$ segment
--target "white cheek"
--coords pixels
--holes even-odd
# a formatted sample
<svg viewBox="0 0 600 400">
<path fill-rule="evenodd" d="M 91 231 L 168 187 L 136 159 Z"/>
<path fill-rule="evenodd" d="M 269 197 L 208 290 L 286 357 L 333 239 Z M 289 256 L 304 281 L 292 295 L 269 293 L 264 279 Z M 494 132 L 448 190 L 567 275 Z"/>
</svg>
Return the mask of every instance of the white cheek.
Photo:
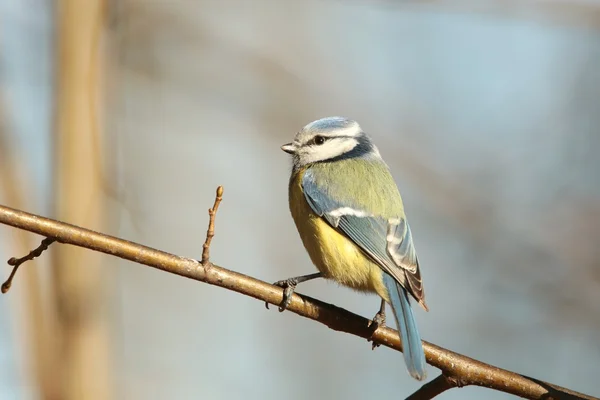
<svg viewBox="0 0 600 400">
<path fill-rule="evenodd" d="M 308 150 L 303 152 L 299 154 L 300 163 L 303 164 L 309 164 L 318 161 L 322 160 L 321 159 L 320 155 L 313 151 Z"/>
</svg>

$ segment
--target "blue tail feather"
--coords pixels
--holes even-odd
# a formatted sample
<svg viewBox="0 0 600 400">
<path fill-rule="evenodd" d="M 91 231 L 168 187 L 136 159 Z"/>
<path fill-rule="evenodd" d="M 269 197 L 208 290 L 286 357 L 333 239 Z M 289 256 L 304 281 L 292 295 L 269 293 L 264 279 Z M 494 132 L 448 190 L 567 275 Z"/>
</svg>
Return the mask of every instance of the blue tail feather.
<svg viewBox="0 0 600 400">
<path fill-rule="evenodd" d="M 424 353 L 420 336 L 406 290 L 401 286 L 388 274 L 384 272 L 383 280 L 388 292 L 402 342 L 404 359 L 408 370 L 411 376 L 418 380 L 424 380 L 426 377 L 426 365 Z"/>
</svg>

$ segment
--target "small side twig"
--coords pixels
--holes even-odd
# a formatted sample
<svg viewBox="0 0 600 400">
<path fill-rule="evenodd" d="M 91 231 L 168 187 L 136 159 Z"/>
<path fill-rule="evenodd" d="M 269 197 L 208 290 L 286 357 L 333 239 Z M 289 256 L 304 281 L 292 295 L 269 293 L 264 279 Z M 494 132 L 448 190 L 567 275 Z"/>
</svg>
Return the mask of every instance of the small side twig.
<svg viewBox="0 0 600 400">
<path fill-rule="evenodd" d="M 405 399 L 408 400 L 428 400 L 432 399 L 445 391 L 461 385 L 459 385 L 457 380 L 448 377 L 442 374 L 437 377 L 431 381 L 425 384 L 412 394 Z"/>
<path fill-rule="evenodd" d="M 205 266 L 208 265 L 210 257 L 210 246 L 212 239 L 214 236 L 214 228 L 215 218 L 219 205 L 222 200 L 223 192 L 223 187 L 219 186 L 216 191 L 216 196 L 214 204 L 212 208 L 208 210 L 209 218 L 209 223 L 205 242 L 203 245 L 203 250 L 202 255 L 201 264 Z"/>
<path fill-rule="evenodd" d="M 21 264 L 40 256 L 50 245 L 57 240 L 53 238 L 45 238 L 37 248 L 29 252 L 29 254 L 23 257 L 16 259 L 18 258 L 13 257 L 8 260 L 8 264 L 13 266 L 11 273 L 6 281 L 2 284 L 1 289 L 1 293 L 7 293 L 11 286 L 16 273 Z"/>
</svg>

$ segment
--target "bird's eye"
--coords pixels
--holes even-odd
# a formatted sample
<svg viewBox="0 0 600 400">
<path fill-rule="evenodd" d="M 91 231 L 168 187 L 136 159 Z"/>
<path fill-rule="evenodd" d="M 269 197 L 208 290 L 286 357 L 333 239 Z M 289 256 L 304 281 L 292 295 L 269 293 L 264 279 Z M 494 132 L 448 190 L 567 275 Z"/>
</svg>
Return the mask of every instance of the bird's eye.
<svg viewBox="0 0 600 400">
<path fill-rule="evenodd" d="M 321 145 L 325 142 L 325 138 L 322 136 L 316 136 L 314 139 L 314 143 L 317 145 Z"/>
</svg>

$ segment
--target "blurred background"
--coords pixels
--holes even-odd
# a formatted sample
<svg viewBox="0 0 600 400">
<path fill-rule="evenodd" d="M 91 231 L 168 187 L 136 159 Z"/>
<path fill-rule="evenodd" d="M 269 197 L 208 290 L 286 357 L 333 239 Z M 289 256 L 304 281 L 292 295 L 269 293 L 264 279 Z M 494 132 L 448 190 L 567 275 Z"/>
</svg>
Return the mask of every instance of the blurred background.
<svg viewBox="0 0 600 400">
<path fill-rule="evenodd" d="M 600 1 L 474 1 L 209 0 L 1 0 L 0 5 L 0 204 L 77 224 L 188 257 L 200 258 L 207 218 L 217 184 L 226 187 L 212 248 L 214 263 L 270 282 L 315 271 L 298 237 L 287 207 L 288 156 L 278 148 L 306 123 L 331 114 L 355 118 L 374 139 L 400 185 L 420 256 L 430 313 L 416 311 L 423 339 L 495 365 L 594 395 L 600 395 L 600 105 Z M 21 268 L 10 292 L 0 298 L 0 399 L 322 399 L 404 398 L 420 386 L 407 375 L 401 355 L 384 347 L 373 351 L 365 340 L 335 332 L 292 314 L 268 310 L 256 300 L 129 262 L 55 244 L 48 253 Z M 380 301 L 323 281 L 303 284 L 299 291 L 372 318 Z M 26 254 L 43 238 L 0 226 L 0 260 Z M 505 399 L 507 395 L 471 386 L 442 394 L 443 399 Z M 9 275 L 10 266 L 0 267 L 2 281 Z M 430 366 L 430 380 L 439 373 Z"/>
</svg>

